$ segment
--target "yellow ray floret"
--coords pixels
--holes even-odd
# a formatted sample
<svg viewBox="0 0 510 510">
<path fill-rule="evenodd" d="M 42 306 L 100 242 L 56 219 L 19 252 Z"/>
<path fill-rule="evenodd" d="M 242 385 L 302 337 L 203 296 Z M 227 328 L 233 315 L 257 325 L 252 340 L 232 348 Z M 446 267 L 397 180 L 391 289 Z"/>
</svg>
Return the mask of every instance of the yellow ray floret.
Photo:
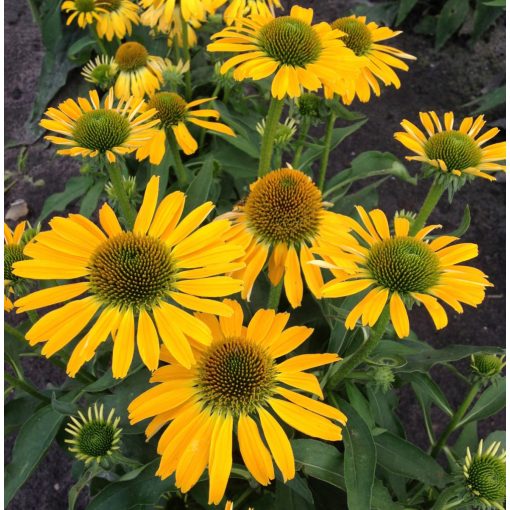
<svg viewBox="0 0 510 510">
<path fill-rule="evenodd" d="M 233 436 L 236 429 L 241 457 L 253 477 L 262 485 L 268 485 L 275 477 L 274 461 L 282 474 L 284 482 L 295 477 L 295 462 L 290 442 L 278 419 L 304 434 L 329 441 L 342 440 L 342 428 L 348 418 L 338 409 L 304 395 L 298 391 L 310 392 L 322 400 L 323 396 L 317 377 L 304 371 L 335 362 L 340 358 L 335 354 L 309 354 L 290 357 L 279 363 L 277 359 L 293 351 L 311 335 L 313 330 L 303 326 L 286 327 L 290 314 L 259 309 L 247 325 L 243 326 L 243 312 L 239 303 L 225 299 L 224 304 L 232 309 L 231 317 L 219 317 L 209 314 L 195 314 L 197 319 L 208 325 L 213 335 L 212 342 L 207 346 L 193 342 L 192 349 L 198 364 L 190 369 L 180 366 L 172 355 L 163 349 L 160 357 L 169 364 L 160 367 L 153 375 L 151 381 L 156 385 L 136 398 L 128 407 L 131 424 L 152 417 L 146 431 L 148 439 L 165 427 L 158 444 L 158 450 L 161 460 L 157 475 L 164 479 L 175 473 L 175 485 L 183 492 L 189 491 L 197 482 L 207 467 L 209 474 L 209 504 L 218 504 L 224 496 L 232 465 Z"/>
<path fill-rule="evenodd" d="M 100 19 L 100 15 L 107 12 L 107 5 L 103 4 L 102 0 L 67 0 L 62 3 L 61 10 L 67 13 L 71 13 L 67 19 L 66 25 L 70 25 L 75 19 L 80 28 L 84 28 L 88 25 L 93 23 Z"/>
<path fill-rule="evenodd" d="M 362 223 L 349 219 L 353 234 L 350 240 L 338 242 L 335 247 L 320 247 L 314 251 L 323 257 L 325 266 L 331 269 L 336 277 L 322 287 L 322 296 L 328 298 L 344 297 L 368 291 L 346 318 L 346 328 L 353 329 L 359 319 L 363 325 L 374 326 L 384 309 L 388 304 L 392 323 L 398 336 L 403 338 L 409 335 L 410 327 L 407 309 L 415 302 L 423 304 L 429 313 L 437 329 L 445 327 L 448 321 L 446 313 L 439 300 L 443 301 L 459 313 L 463 312 L 462 303 L 475 307 L 481 303 L 485 296 L 485 288 L 491 286 L 486 275 L 476 268 L 461 264 L 478 256 L 478 246 L 472 243 L 454 243 L 460 239 L 453 236 L 441 236 L 429 241 L 426 236 L 441 225 L 426 226 L 415 235 L 409 235 L 410 221 L 402 217 L 395 218 L 392 233 L 385 214 L 379 208 L 368 212 L 358 205 L 357 209 Z M 354 262 L 358 268 L 353 272 L 345 273 L 345 265 Z"/>
<path fill-rule="evenodd" d="M 99 37 L 112 41 L 115 37 L 120 40 L 127 36 L 131 35 L 133 25 L 138 25 L 140 21 L 138 14 L 138 5 L 130 0 L 95 0 L 107 11 L 101 13 L 96 24 L 96 30 Z"/>
<path fill-rule="evenodd" d="M 300 96 L 303 88 L 314 91 L 324 86 L 332 87 L 344 77 L 351 83 L 359 73 L 361 63 L 364 59 L 355 55 L 341 40 L 343 33 L 333 29 L 326 23 L 312 24 L 313 10 L 293 6 L 289 16 L 275 17 L 266 6 L 249 18 L 240 18 L 236 24 L 223 30 L 212 36 L 213 42 L 208 47 L 209 51 L 238 53 L 222 65 L 221 70 L 223 74 L 235 67 L 233 77 L 239 81 L 249 78 L 259 80 L 274 75 L 271 90 L 272 96 L 279 99 Z"/>
<path fill-rule="evenodd" d="M 444 126 L 434 111 L 427 112 L 420 112 L 419 116 L 425 132 L 406 119 L 401 122 L 404 131 L 395 133 L 396 139 L 415 154 L 406 159 L 423 162 L 435 168 L 442 173 L 457 176 L 470 176 L 479 177 L 489 180 L 495 180 L 495 177 L 487 172 L 505 171 L 506 167 L 503 163 L 506 159 L 506 142 L 500 142 L 488 145 L 484 145 L 499 133 L 499 128 L 492 128 L 480 135 L 480 133 L 485 124 L 484 116 L 480 115 L 475 119 L 471 117 L 464 118 L 457 129 L 454 129 L 454 115 L 451 111 L 444 114 Z"/>
<path fill-rule="evenodd" d="M 102 107 L 96 90 L 89 91 L 90 101 L 85 98 L 78 98 L 77 102 L 73 99 L 68 99 L 55 108 L 51 107 L 45 112 L 46 118 L 40 121 L 40 125 L 46 129 L 58 134 L 44 137 L 55 144 L 70 147 L 63 149 L 59 149 L 57 153 L 63 155 L 89 157 L 96 157 L 104 154 L 109 162 L 115 162 L 118 155 L 123 155 L 133 152 L 151 137 L 151 128 L 158 124 L 159 120 L 153 118 L 156 113 L 155 109 L 150 109 L 140 114 L 140 110 L 144 104 L 143 99 L 131 97 L 120 101 L 115 107 L 113 89 L 110 89 Z"/>
<path fill-rule="evenodd" d="M 187 102 L 179 94 L 172 92 L 161 92 L 154 95 L 148 103 L 147 108 L 153 108 L 157 111 L 156 116 L 160 121 L 158 128 L 153 130 L 152 136 L 136 153 L 137 159 L 142 160 L 149 157 L 151 164 L 159 164 L 165 153 L 167 136 L 173 136 L 178 145 L 186 155 L 193 154 L 198 148 L 198 144 L 185 124 L 190 123 L 212 131 L 231 136 L 237 136 L 229 126 L 216 121 L 220 116 L 219 111 L 212 109 L 195 109 L 195 107 L 215 99 L 216 98 L 206 98 Z M 210 118 L 215 120 L 206 120 Z"/>
<path fill-rule="evenodd" d="M 281 4 L 280 0 L 231 0 L 226 8 L 224 12 L 224 20 L 227 25 L 231 25 L 239 19 L 245 17 L 250 17 L 254 14 L 263 14 L 268 8 L 274 16 L 276 8 L 281 9 L 283 8 Z"/>
<path fill-rule="evenodd" d="M 9 312 L 13 309 L 13 303 L 9 296 L 15 293 L 14 288 L 19 278 L 13 274 L 12 267 L 14 263 L 26 259 L 23 253 L 25 242 L 23 242 L 23 236 L 25 232 L 27 221 L 22 221 L 16 225 L 13 231 L 4 221 L 4 307 L 4 311 Z"/>
<path fill-rule="evenodd" d="M 325 209 L 320 191 L 308 176 L 299 170 L 286 168 L 272 171 L 252 184 L 248 195 L 242 205 L 237 205 L 234 210 L 221 216 L 232 220 L 234 226 L 227 234 L 227 238 L 244 247 L 246 253 L 242 260 L 247 264 L 234 275 L 244 280 L 243 298 L 249 300 L 255 281 L 268 261 L 269 278 L 273 286 L 277 286 L 282 279 L 287 297 L 293 308 L 300 306 L 303 295 L 303 285 L 302 274 L 309 289 L 316 298 L 320 300 L 323 281 L 320 268 L 308 262 L 314 259 L 311 250 L 324 242 L 342 239 L 349 229 L 343 217 Z"/>
<path fill-rule="evenodd" d="M 208 345 L 212 339 L 210 329 L 182 308 L 224 315 L 232 314 L 231 308 L 214 299 L 240 292 L 243 282 L 224 275 L 243 267 L 237 260 L 243 255 L 242 247 L 223 241 L 224 234 L 230 228 L 229 221 L 215 222 L 199 227 L 215 206 L 208 201 L 182 218 L 186 195 L 179 191 L 166 196 L 157 206 L 159 177 L 151 177 L 132 231 L 122 229 L 113 210 L 106 203 L 99 211 L 100 228 L 81 215 L 71 214 L 67 218 L 55 217 L 50 222 L 51 230 L 38 234 L 32 243 L 25 248 L 25 255 L 32 259 L 14 263 L 14 275 L 41 280 L 74 280 L 70 283 L 39 290 L 15 302 L 18 313 L 67 302 L 42 316 L 25 335 L 31 346 L 43 342 L 42 354 L 48 357 L 62 349 L 90 325 L 74 349 L 67 367 L 68 374 L 73 377 L 81 366 L 93 357 L 97 348 L 111 336 L 114 340 L 112 364 L 113 375 L 117 378 L 126 376 L 132 361 L 136 342 L 141 359 L 150 371 L 158 367 L 161 340 L 168 350 L 183 366 L 190 367 L 196 362 L 190 341 Z"/>
</svg>

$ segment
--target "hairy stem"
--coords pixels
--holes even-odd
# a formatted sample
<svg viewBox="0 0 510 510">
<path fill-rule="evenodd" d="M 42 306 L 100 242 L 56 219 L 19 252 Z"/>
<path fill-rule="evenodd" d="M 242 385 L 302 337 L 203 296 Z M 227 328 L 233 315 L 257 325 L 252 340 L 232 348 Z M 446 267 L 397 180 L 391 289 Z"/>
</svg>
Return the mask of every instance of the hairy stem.
<svg viewBox="0 0 510 510">
<path fill-rule="evenodd" d="M 278 125 L 283 107 L 284 101 L 276 98 L 272 97 L 266 121 L 266 125 L 262 139 L 258 172 L 258 176 L 262 177 L 271 170 L 271 165 L 273 153 L 275 131 Z"/>
</svg>

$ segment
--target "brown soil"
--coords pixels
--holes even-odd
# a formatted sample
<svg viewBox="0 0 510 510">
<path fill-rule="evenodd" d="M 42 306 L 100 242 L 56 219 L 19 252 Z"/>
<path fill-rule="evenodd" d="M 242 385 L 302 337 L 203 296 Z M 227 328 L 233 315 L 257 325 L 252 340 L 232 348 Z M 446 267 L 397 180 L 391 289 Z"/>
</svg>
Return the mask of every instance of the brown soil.
<svg viewBox="0 0 510 510">
<path fill-rule="evenodd" d="M 484 39 L 470 49 L 463 38 L 451 40 L 440 52 L 433 51 L 431 40 L 407 31 L 397 39 L 398 46 L 419 57 L 407 74 L 401 73 L 402 89 L 386 89 L 382 96 L 366 105 L 356 105 L 357 109 L 369 115 L 369 123 L 340 146 L 332 155 L 329 170 L 331 175 L 348 166 L 354 156 L 366 150 L 390 151 L 403 158 L 405 153 L 392 137 L 402 119 L 416 120 L 418 111 L 432 109 L 441 113 L 449 110 L 467 114 L 462 105 L 479 95 L 484 88 L 496 82 L 505 70 L 505 29 L 502 23 L 487 33 Z M 451 314 L 449 327 L 437 333 L 423 311 L 413 312 L 412 323 L 419 337 L 437 347 L 455 343 L 466 344 L 505 345 L 505 188 L 503 180 L 495 183 L 479 182 L 466 186 L 456 196 L 452 205 L 444 198 L 430 220 L 443 224 L 446 231 L 458 226 L 466 202 L 471 206 L 472 224 L 464 239 L 480 244 L 480 256 L 475 263 L 490 276 L 495 286 L 489 290 L 488 297 L 477 310 L 470 309 L 460 316 Z M 39 34 L 25 3 L 14 0 L 5 0 L 5 142 L 22 144 L 28 139 L 24 126 L 37 90 L 36 86 L 43 52 Z M 6 205 L 23 197 L 30 206 L 29 221 L 37 218 L 46 197 L 63 189 L 67 179 L 78 172 L 78 164 L 70 158 L 56 158 L 52 148 L 40 141 L 29 145 L 27 168 L 33 180 L 44 179 L 46 185 L 41 189 L 20 180 L 5 196 Z M 54 444 L 49 453 L 28 482 L 9 506 L 9 510 L 36 508 L 43 510 L 67 509 L 67 491 L 71 483 L 70 456 Z M 417 209 L 427 192 L 427 182 L 421 182 L 416 187 L 390 179 L 381 187 L 381 206 L 389 215 L 398 209 Z M 426 447 L 426 439 L 419 410 L 412 395 L 402 391 L 400 413 L 410 439 Z M 58 384 L 63 380 L 63 374 L 41 358 L 26 365 L 27 374 L 36 386 L 43 387 L 49 383 Z M 324 0 L 320 2 L 302 0 L 300 5 L 316 7 L 319 18 L 331 20 L 347 13 L 347 2 Z M 461 401 L 465 391 L 446 371 L 434 370 L 434 376 L 454 406 Z M 480 437 L 485 437 L 490 431 L 505 428 L 503 413 L 479 425 Z M 5 153 L 5 169 L 15 170 L 19 148 L 6 148 Z M 12 436 L 6 442 L 6 460 L 8 460 L 13 442 Z"/>
</svg>

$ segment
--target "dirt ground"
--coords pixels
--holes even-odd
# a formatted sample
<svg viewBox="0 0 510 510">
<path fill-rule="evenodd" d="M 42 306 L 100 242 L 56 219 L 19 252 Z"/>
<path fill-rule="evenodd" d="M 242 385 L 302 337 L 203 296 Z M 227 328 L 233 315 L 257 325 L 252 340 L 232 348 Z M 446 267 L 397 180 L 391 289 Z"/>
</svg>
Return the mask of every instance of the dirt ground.
<svg viewBox="0 0 510 510">
<path fill-rule="evenodd" d="M 370 119 L 366 126 L 343 143 L 331 156 L 330 175 L 348 166 L 353 157 L 361 152 L 374 149 L 392 152 L 402 158 L 407 155 L 393 138 L 393 133 L 399 129 L 399 122 L 405 118 L 416 122 L 418 111 L 433 109 L 440 113 L 451 110 L 461 115 L 470 113 L 461 106 L 478 96 L 485 87 L 496 84 L 505 69 L 505 27 L 501 22 L 471 49 L 464 38 L 451 40 L 440 52 L 433 51 L 431 39 L 407 31 L 394 41 L 402 49 L 418 57 L 408 73 L 401 73 L 402 90 L 386 89 L 382 96 L 366 105 L 355 105 L 358 110 L 368 114 Z M 494 345 L 505 345 L 505 182 L 503 178 L 494 183 L 478 182 L 465 186 L 456 196 L 452 205 L 443 199 L 430 221 L 443 224 L 445 230 L 455 228 L 460 221 L 466 202 L 471 206 L 472 224 L 464 239 L 479 243 L 481 253 L 475 264 L 486 272 L 494 284 L 483 304 L 477 310 L 469 309 L 462 315 L 450 314 L 450 325 L 445 329 L 436 333 L 430 320 L 422 310 L 413 313 L 412 324 L 419 337 L 435 347 L 441 347 L 451 343 Z M 29 115 L 36 92 L 36 86 L 43 52 L 40 36 L 25 2 L 5 0 L 5 144 L 27 140 L 24 124 Z M 70 457 L 55 444 L 46 458 L 10 505 L 9 510 L 27 509 L 58 510 L 67 508 L 67 491 L 70 484 Z M 6 206 L 21 197 L 30 205 L 29 221 L 38 216 L 45 197 L 62 189 L 67 179 L 78 172 L 78 164 L 70 158 L 56 158 L 52 148 L 40 142 L 29 146 L 27 167 L 33 180 L 44 179 L 46 185 L 41 189 L 20 181 L 5 196 Z M 396 209 L 418 209 L 427 191 L 427 183 L 422 182 L 416 187 L 389 179 L 381 188 L 381 207 L 391 215 Z M 402 392 L 400 412 L 407 429 L 408 437 L 425 447 L 426 438 L 418 407 L 411 394 Z M 49 383 L 59 384 L 65 376 L 42 358 L 26 366 L 28 375 L 37 386 L 42 387 Z M 299 5 L 314 6 L 320 19 L 331 20 L 347 13 L 348 2 L 333 0 L 309 1 L 302 0 Z M 465 390 L 444 371 L 434 370 L 434 376 L 454 406 L 462 400 Z M 480 425 L 480 438 L 497 429 L 505 429 L 504 418 L 502 414 Z M 15 169 L 19 148 L 7 148 L 5 152 L 5 169 Z M 505 127 L 499 111 L 489 117 L 489 121 L 498 119 L 498 126 Z M 6 458 L 7 462 L 14 441 L 11 436 L 6 442 Z M 417 166 L 409 165 L 410 170 L 417 171 Z"/>
</svg>

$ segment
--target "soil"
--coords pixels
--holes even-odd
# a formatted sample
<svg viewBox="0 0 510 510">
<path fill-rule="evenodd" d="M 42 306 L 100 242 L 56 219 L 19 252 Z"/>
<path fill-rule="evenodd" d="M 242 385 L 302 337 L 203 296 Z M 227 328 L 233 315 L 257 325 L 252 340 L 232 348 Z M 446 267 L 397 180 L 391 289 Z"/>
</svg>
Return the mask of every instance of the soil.
<svg viewBox="0 0 510 510">
<path fill-rule="evenodd" d="M 397 46 L 418 57 L 417 62 L 411 62 L 409 73 L 401 73 L 402 89 L 385 89 L 382 96 L 366 105 L 357 104 L 355 109 L 369 115 L 369 122 L 332 153 L 328 172 L 332 175 L 348 166 L 354 156 L 366 150 L 390 151 L 403 159 L 407 152 L 392 138 L 403 118 L 416 122 L 418 111 L 434 110 L 440 113 L 451 110 L 467 115 L 470 111 L 462 106 L 499 82 L 505 70 L 505 26 L 501 22 L 486 33 L 483 39 L 470 49 L 464 37 L 452 39 L 440 52 L 433 51 L 431 38 L 413 34 L 410 27 L 404 26 L 404 33 L 394 41 Z M 499 179 L 494 183 L 477 181 L 464 187 L 456 196 L 452 205 L 444 198 L 431 218 L 432 222 L 442 223 L 446 232 L 458 226 L 466 203 L 471 207 L 472 223 L 463 240 L 479 243 L 480 251 L 476 264 L 488 274 L 494 285 L 483 304 L 476 309 L 467 309 L 463 315 L 449 314 L 450 325 L 438 333 L 422 309 L 412 313 L 411 321 L 418 336 L 438 349 L 451 343 L 505 346 L 505 179 Z M 5 36 L 5 142 L 22 144 L 29 138 L 23 128 L 34 101 L 43 52 L 40 36 L 25 3 L 14 0 L 6 0 L 4 24 Z M 30 211 L 27 219 L 33 221 L 38 216 L 45 198 L 51 194 L 63 190 L 66 180 L 78 172 L 79 164 L 71 158 L 56 158 L 52 147 L 38 140 L 28 146 L 26 168 L 33 181 L 44 179 L 44 188 L 39 188 L 20 178 L 5 196 L 5 206 L 22 197 L 28 203 Z M 70 469 L 71 459 L 59 446 L 53 445 L 50 452 L 9 506 L 9 510 L 36 508 L 43 510 L 67 509 L 67 491 L 71 483 Z M 390 178 L 380 189 L 380 207 L 390 215 L 401 209 L 413 210 L 419 207 L 427 191 L 428 183 L 421 180 L 416 187 Z M 413 395 L 402 390 L 399 411 L 409 438 L 424 448 L 427 444 L 420 412 Z M 63 382 L 65 374 L 42 359 L 34 359 L 25 365 L 27 376 L 39 387 Z M 434 368 L 433 375 L 453 406 L 458 405 L 466 391 L 449 372 Z M 318 19 L 331 20 L 348 13 L 349 2 L 334 0 L 321 0 L 319 9 L 313 0 L 302 0 L 299 5 L 316 7 Z M 500 414 L 480 424 L 479 435 L 484 438 L 491 431 L 505 429 L 504 414 Z M 5 148 L 5 170 L 15 170 L 20 147 Z M 486 116 L 496 125 L 505 128 L 501 112 L 496 111 Z M 13 443 L 13 436 L 6 439 L 6 460 L 8 462 Z M 407 166 L 411 171 L 419 171 L 416 164 Z M 445 426 L 439 416 L 437 423 L 439 428 Z"/>
</svg>

